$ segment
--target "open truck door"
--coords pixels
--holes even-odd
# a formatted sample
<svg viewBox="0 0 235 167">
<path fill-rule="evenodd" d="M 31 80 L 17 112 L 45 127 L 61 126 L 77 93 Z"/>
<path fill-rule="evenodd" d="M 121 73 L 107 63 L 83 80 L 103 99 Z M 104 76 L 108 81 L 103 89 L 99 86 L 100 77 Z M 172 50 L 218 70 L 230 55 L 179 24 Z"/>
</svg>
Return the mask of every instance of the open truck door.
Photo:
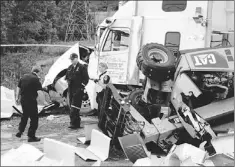
<svg viewBox="0 0 235 167">
<path fill-rule="evenodd" d="M 128 84 L 131 82 L 136 84 L 138 79 L 137 74 L 137 68 L 135 60 L 138 53 L 140 46 L 140 42 L 141 38 L 140 36 L 140 32 L 142 25 L 142 17 L 133 17 L 129 19 L 118 19 L 106 30 L 104 39 L 100 46 L 100 50 L 99 59 L 98 63 L 102 62 L 108 64 L 108 74 L 111 78 L 114 84 Z M 136 56 L 130 56 L 135 54 Z"/>
</svg>

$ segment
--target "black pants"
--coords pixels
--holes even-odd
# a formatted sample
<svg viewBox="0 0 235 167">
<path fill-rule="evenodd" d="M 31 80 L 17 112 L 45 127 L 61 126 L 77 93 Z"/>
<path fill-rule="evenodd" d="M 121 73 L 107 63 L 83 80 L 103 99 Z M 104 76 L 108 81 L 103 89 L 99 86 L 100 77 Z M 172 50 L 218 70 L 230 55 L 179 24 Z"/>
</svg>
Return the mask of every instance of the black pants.
<svg viewBox="0 0 235 167">
<path fill-rule="evenodd" d="M 101 92 L 97 93 L 96 101 L 98 104 L 98 114 L 100 111 L 103 99 L 104 93 L 104 88 Z"/>
<path fill-rule="evenodd" d="M 37 103 L 36 99 L 21 99 L 21 104 L 23 112 L 19 126 L 19 132 L 23 133 L 25 130 L 28 120 L 29 117 L 30 119 L 30 126 L 28 130 L 28 137 L 35 137 L 35 134 L 38 127 L 38 112 Z"/>
<path fill-rule="evenodd" d="M 81 88 L 80 88 L 75 91 L 70 90 L 69 93 L 70 110 L 70 125 L 72 126 L 79 127 L 80 125 L 81 120 L 80 116 L 79 112 L 80 114 L 80 110 L 82 103 L 82 99 L 84 94 L 84 90 Z"/>
</svg>

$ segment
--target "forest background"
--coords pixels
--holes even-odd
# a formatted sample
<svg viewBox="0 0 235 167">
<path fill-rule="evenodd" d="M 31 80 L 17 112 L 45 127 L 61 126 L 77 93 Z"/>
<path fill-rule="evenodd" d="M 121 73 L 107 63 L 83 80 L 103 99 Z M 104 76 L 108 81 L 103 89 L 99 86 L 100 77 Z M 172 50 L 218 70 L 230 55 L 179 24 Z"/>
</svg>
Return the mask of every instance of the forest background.
<svg viewBox="0 0 235 167">
<path fill-rule="evenodd" d="M 9 1 L 1 0 L 1 44 L 58 44 L 71 45 L 79 41 L 83 44 L 91 46 L 94 45 L 94 35 L 96 30 L 96 26 L 106 17 L 111 16 L 118 8 L 118 1 L 89 1 L 89 12 L 94 14 L 96 11 L 96 18 L 92 18 L 91 39 L 87 40 L 83 38 L 81 42 L 78 36 L 77 40 L 65 42 L 66 30 L 68 26 L 68 22 L 70 11 L 72 1 L 51 0 L 46 1 L 12 0 Z M 11 89 L 15 89 L 17 83 L 21 76 L 30 71 L 31 67 L 36 64 L 43 66 L 42 83 L 44 78 L 44 77 L 50 67 L 58 57 L 62 55 L 69 48 L 65 47 L 41 47 L 1 47 L 1 85 Z M 83 11 L 78 9 L 76 15 L 84 16 L 84 13 L 78 13 Z M 79 3 L 83 3 L 83 1 L 79 1 Z"/>
</svg>

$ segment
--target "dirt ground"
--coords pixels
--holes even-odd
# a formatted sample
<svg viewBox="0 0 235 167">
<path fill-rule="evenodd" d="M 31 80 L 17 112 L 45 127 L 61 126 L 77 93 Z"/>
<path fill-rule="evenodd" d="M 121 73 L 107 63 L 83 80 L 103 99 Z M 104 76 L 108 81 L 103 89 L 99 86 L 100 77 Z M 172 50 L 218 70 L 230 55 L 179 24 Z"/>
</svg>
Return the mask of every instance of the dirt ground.
<svg viewBox="0 0 235 167">
<path fill-rule="evenodd" d="M 49 138 L 53 139 L 70 144 L 77 147 L 86 147 L 89 145 L 84 145 L 80 143 L 76 138 L 84 136 L 84 124 L 87 123 L 97 121 L 97 116 L 81 116 L 82 121 L 81 124 L 82 128 L 77 130 L 71 130 L 68 128 L 69 122 L 69 117 L 66 113 L 65 109 L 61 108 L 60 111 L 56 110 L 50 114 L 58 116 L 52 120 L 47 120 L 47 116 L 41 116 L 39 120 L 39 126 L 36 135 L 43 138 Z M 26 130 L 23 135 L 20 139 L 14 136 L 17 132 L 19 121 L 20 123 L 20 116 L 14 116 L 10 119 L 6 120 L 1 120 L 1 155 L 5 153 L 12 148 L 18 148 L 22 144 L 27 142 L 27 132 L 29 125 L 27 125 Z M 123 152 L 114 148 L 110 148 L 109 157 L 106 161 L 101 163 L 101 166 L 132 166 L 133 164 L 128 160 L 126 158 Z M 222 125 L 214 126 L 213 128 L 218 130 L 222 130 L 230 128 L 234 129 L 234 122 L 231 118 L 230 121 L 224 120 Z M 78 156 L 76 156 L 75 162 L 76 166 L 90 166 L 96 161 L 85 161 Z M 31 144 L 43 152 L 43 140 L 39 141 L 41 142 L 29 143 Z"/>
<path fill-rule="evenodd" d="M 84 136 L 84 123 L 92 122 L 97 120 L 96 116 L 81 117 L 82 121 L 81 124 L 82 128 L 77 130 L 71 130 L 68 128 L 69 122 L 69 116 L 66 114 L 56 114 L 58 117 L 51 120 L 46 120 L 47 116 L 40 117 L 39 122 L 39 126 L 36 134 L 38 137 L 55 139 L 56 140 L 70 144 L 77 147 L 86 147 L 89 145 L 84 145 L 80 143 L 76 138 Z M 18 148 L 22 144 L 27 143 L 27 132 L 29 125 L 27 125 L 26 130 L 20 139 L 14 136 L 17 133 L 18 125 L 20 121 L 20 116 L 14 116 L 9 120 L 1 120 L 1 155 L 5 153 L 12 148 Z M 128 160 L 126 158 L 123 152 L 114 148 L 110 149 L 109 157 L 106 161 L 101 163 L 102 166 L 132 166 L 132 163 Z M 76 166 L 90 166 L 96 161 L 85 161 L 78 156 L 76 156 L 75 162 Z M 34 142 L 29 144 L 31 144 L 43 152 L 43 139 L 39 142 Z"/>
</svg>

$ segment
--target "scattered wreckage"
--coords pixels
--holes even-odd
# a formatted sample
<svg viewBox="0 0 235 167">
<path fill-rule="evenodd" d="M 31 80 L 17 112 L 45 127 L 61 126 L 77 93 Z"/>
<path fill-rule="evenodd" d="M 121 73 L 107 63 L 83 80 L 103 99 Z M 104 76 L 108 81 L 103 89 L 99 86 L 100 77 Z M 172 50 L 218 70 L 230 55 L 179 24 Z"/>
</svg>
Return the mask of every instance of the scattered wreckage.
<svg viewBox="0 0 235 167">
<path fill-rule="evenodd" d="M 48 72 L 42 85 L 43 87 L 47 87 L 48 88 L 48 92 L 52 91 L 57 93 L 61 99 L 65 99 L 59 102 L 64 104 L 61 105 L 67 105 L 69 101 L 67 93 L 68 87 L 67 81 L 65 80 L 65 76 L 67 69 L 71 63 L 72 62 L 68 59 L 71 53 L 75 53 L 79 55 L 79 62 L 83 64 L 88 64 L 89 62 L 89 56 L 93 50 L 93 49 L 82 45 L 78 43 L 73 46 L 56 60 L 56 61 L 51 67 Z M 80 114 L 89 114 L 94 105 L 97 105 L 96 102 L 93 97 L 94 95 L 93 89 L 94 83 L 90 81 L 89 81 L 88 85 L 85 88 L 85 93 L 83 97 L 82 108 Z"/>
<path fill-rule="evenodd" d="M 145 144 L 153 142 L 167 154 L 175 144 L 187 142 L 198 146 L 198 143 L 206 142 L 204 148 L 211 155 L 215 154 L 215 150 L 212 144 L 216 140 L 217 136 L 210 126 L 208 121 L 215 120 L 225 115 L 234 114 L 234 47 L 222 47 L 220 48 L 211 48 L 181 51 L 177 60 L 170 97 L 170 104 L 167 108 L 165 104 L 169 96 L 163 95 L 170 93 L 161 90 L 156 86 L 157 82 L 153 75 L 146 75 L 154 73 L 145 73 L 146 77 L 146 83 L 142 88 L 134 90 L 127 96 L 125 97 L 117 90 L 113 84 L 109 83 L 105 91 L 101 111 L 99 114 L 99 128 L 107 135 L 112 138 L 112 144 L 119 146 L 119 140 L 128 136 L 136 133 L 140 135 Z M 124 151 L 128 147 L 123 145 L 129 143 L 129 149 L 126 154 L 138 149 L 139 144 L 134 143 L 136 137 L 131 137 L 120 143 Z M 183 137 L 182 130 L 186 130 L 189 136 Z M 146 70 L 143 65 L 139 65 L 140 70 Z M 147 53 L 155 51 L 149 49 Z M 166 75 L 164 80 L 168 80 Z M 136 59 L 138 64 L 139 57 Z M 162 75 L 160 73 L 158 70 L 158 75 Z M 160 94 L 159 97 L 155 95 Z"/>
<path fill-rule="evenodd" d="M 212 9 L 224 15 L 224 9 L 219 7 L 221 2 L 213 2 L 206 1 L 202 3 L 188 1 L 187 4 L 167 4 L 167 1 L 137 2 L 132 1 L 128 2 L 117 11 L 112 18 L 107 18 L 98 28 L 97 34 L 99 42 L 92 53 L 87 49 L 87 57 L 89 57 L 88 71 L 91 78 L 97 74 L 99 61 L 107 64 L 109 68 L 107 73 L 113 81 L 107 85 L 101 108 L 101 111 L 98 116 L 99 122 L 99 128 L 108 136 L 112 138 L 111 143 L 115 145 L 119 145 L 121 138 L 137 133 L 140 134 L 141 138 L 145 144 L 153 142 L 165 152 L 168 154 L 175 144 L 190 142 L 198 148 L 198 143 L 206 142 L 205 149 L 211 153 L 212 142 L 217 136 L 210 126 L 209 122 L 220 118 L 225 115 L 234 114 L 234 47 L 209 48 L 212 46 L 211 37 L 217 34 L 223 35 L 223 43 L 229 39 L 224 37 L 231 32 L 212 31 L 212 26 L 220 30 L 217 26 L 206 20 L 207 16 L 207 12 L 211 14 L 213 20 L 217 21 L 215 13 L 212 13 Z M 79 53 L 77 44 L 67 52 L 54 64 L 50 70 L 43 86 L 47 86 L 51 87 L 61 94 L 62 97 L 66 97 L 66 93 L 67 85 L 63 78 L 70 63 L 68 57 L 71 52 Z M 95 108 L 95 98 L 94 85 L 90 80 L 86 89 L 91 105 Z M 140 144 L 130 146 L 128 153 L 136 149 Z M 178 13 L 167 11 L 169 10 L 175 10 L 175 8 L 179 9 Z M 227 22 L 223 22 L 223 27 L 228 27 Z M 183 137 L 185 130 L 189 136 Z M 164 2 L 168 10 L 164 10 Z M 155 18 L 161 14 L 161 19 Z M 145 10 L 147 5 L 150 10 Z M 127 146 L 122 146 L 124 151 Z M 185 6 L 184 10 L 180 7 Z M 155 9 L 159 6 L 159 10 Z M 184 27 L 188 27 L 187 31 Z"/>
<path fill-rule="evenodd" d="M 11 118 L 13 114 L 22 115 L 23 113 L 21 105 L 17 105 L 15 99 L 15 94 L 14 90 L 9 89 L 3 86 L 1 86 L 1 103 L 2 101 L 1 110 L 1 114 L 0 119 L 7 119 Z M 45 94 L 42 92 L 38 91 L 38 95 L 37 99 L 38 105 L 38 113 L 41 115 L 45 114 L 44 113 L 60 106 L 61 105 L 57 102 L 56 101 L 48 103 L 47 102 L 45 99 Z"/>
</svg>

